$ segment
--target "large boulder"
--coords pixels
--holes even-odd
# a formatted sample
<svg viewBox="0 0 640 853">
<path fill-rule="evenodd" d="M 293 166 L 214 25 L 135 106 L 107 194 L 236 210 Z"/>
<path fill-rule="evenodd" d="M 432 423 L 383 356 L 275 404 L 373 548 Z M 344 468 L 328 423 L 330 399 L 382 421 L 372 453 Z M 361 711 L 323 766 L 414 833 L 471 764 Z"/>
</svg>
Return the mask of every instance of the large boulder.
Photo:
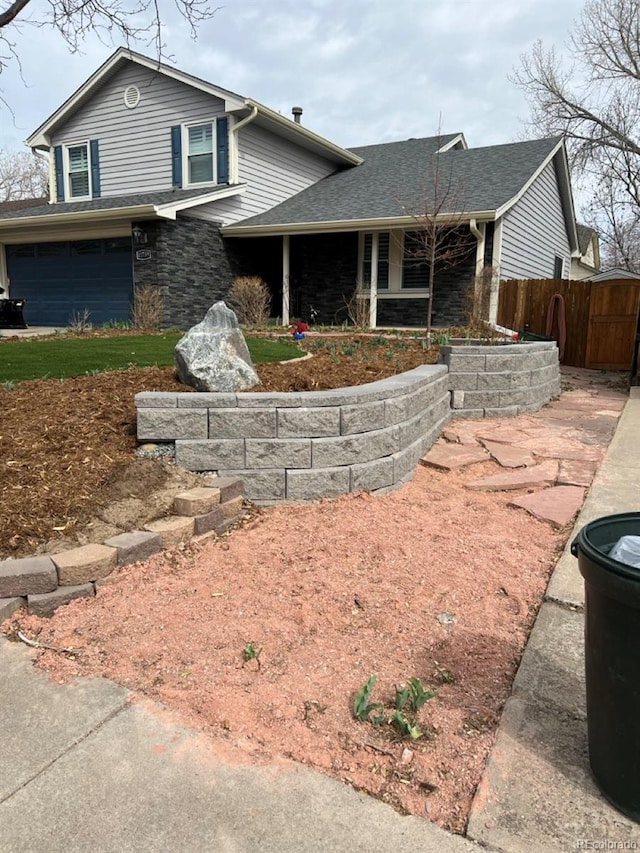
<svg viewBox="0 0 640 853">
<path fill-rule="evenodd" d="M 190 329 L 180 340 L 176 346 L 174 356 L 178 374 L 180 381 L 202 391 L 232 392 L 251 388 L 260 381 L 253 365 L 246 343 L 235 314 L 223 301 L 219 301 L 210 308 L 202 321 Z"/>
</svg>

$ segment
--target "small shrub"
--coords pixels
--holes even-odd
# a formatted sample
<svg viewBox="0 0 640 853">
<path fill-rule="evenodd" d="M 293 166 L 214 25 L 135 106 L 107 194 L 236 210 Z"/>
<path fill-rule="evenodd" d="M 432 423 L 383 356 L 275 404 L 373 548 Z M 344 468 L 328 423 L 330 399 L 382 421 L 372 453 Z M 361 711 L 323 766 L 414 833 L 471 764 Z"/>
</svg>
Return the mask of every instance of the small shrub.
<svg viewBox="0 0 640 853">
<path fill-rule="evenodd" d="M 271 304 L 271 293 L 266 283 L 259 276 L 239 276 L 234 279 L 228 297 L 229 303 L 236 313 L 240 323 L 248 325 L 257 326 L 266 324 L 270 316 Z"/>
<path fill-rule="evenodd" d="M 164 296 L 161 290 L 157 287 L 149 285 L 145 285 L 140 287 L 136 288 L 133 304 L 131 310 L 131 319 L 133 327 L 138 330 L 149 331 L 157 330 L 162 323 L 164 311 Z"/>
<path fill-rule="evenodd" d="M 349 320 L 354 327 L 361 329 L 365 329 L 369 328 L 370 322 L 370 303 L 369 296 L 360 288 L 356 287 L 353 293 L 349 299 L 343 298 L 346 304 Z"/>
<path fill-rule="evenodd" d="M 77 310 L 73 311 L 69 319 L 68 329 L 74 333 L 81 334 L 89 331 L 94 327 L 90 321 L 91 311 L 86 308 L 81 311 Z"/>
</svg>

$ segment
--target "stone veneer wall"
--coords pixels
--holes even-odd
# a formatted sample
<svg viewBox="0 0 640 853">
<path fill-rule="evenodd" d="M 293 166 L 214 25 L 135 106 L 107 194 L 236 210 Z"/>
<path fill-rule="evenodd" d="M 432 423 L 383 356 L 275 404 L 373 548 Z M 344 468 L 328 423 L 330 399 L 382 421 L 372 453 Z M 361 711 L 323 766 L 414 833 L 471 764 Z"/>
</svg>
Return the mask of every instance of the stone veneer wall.
<svg viewBox="0 0 640 853">
<path fill-rule="evenodd" d="M 508 416 L 538 409 L 560 393 L 560 378 L 558 352 L 555 342 L 512 343 L 514 344 L 486 345 L 449 344 L 440 348 L 440 360 L 449 369 L 449 387 L 452 393 L 452 407 L 456 417 Z"/>
<path fill-rule="evenodd" d="M 422 366 L 390 378 L 365 385 L 326 391 L 283 393 L 203 393 L 143 392 L 136 395 L 138 438 L 142 441 L 175 442 L 177 463 L 188 470 L 211 471 L 243 478 L 245 496 L 257 502 L 297 501 L 330 497 L 356 490 L 378 491 L 395 487 L 410 479 L 418 462 L 452 416 L 477 417 L 507 415 L 540 408 L 561 391 L 556 343 L 541 342 L 486 346 L 450 345 L 441 347 L 442 364 Z"/>
<path fill-rule="evenodd" d="M 366 385 L 327 391 L 284 393 L 197 393 L 143 392 L 136 395 L 139 440 L 175 441 L 176 463 L 191 471 L 214 471 L 242 478 L 246 497 L 259 502 L 311 499 L 334 496 L 357 490 L 375 491 L 399 485 L 411 477 L 417 463 L 451 416 L 447 369 L 441 365 L 424 365 L 402 374 Z"/>
</svg>

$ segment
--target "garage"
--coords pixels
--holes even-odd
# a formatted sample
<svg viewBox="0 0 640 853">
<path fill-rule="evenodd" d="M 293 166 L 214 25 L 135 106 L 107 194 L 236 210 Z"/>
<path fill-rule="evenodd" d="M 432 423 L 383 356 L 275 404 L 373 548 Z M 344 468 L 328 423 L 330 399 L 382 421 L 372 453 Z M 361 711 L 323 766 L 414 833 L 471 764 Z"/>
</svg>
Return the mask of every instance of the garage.
<svg viewBox="0 0 640 853">
<path fill-rule="evenodd" d="M 112 321 L 129 321 L 133 288 L 132 253 L 130 236 L 118 238 L 6 245 L 6 257 L 11 299 L 25 299 L 24 318 L 29 326 L 67 326 L 74 314 L 89 312 L 89 322 L 96 326 Z"/>
</svg>

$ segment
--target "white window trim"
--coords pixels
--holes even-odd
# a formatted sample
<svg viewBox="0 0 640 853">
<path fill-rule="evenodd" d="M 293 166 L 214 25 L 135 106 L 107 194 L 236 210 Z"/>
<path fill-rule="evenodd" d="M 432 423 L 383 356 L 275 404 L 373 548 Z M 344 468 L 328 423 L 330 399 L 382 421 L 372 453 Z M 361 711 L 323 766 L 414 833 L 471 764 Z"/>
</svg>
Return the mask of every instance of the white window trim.
<svg viewBox="0 0 640 853">
<path fill-rule="evenodd" d="M 64 173 L 65 199 L 69 201 L 80 201 L 89 200 L 93 197 L 91 151 L 90 140 L 83 140 L 63 145 L 63 163 Z M 87 151 L 88 191 L 88 195 L 79 196 L 75 196 L 71 194 L 70 168 L 69 149 L 84 146 L 85 146 Z"/>
<path fill-rule="evenodd" d="M 364 286 L 364 235 L 370 232 L 373 236 L 372 251 L 372 263 L 374 246 L 377 254 L 377 238 L 379 233 L 389 233 L 389 267 L 388 288 L 378 288 L 376 283 L 376 293 L 377 299 L 402 299 L 425 298 L 429 296 L 429 288 L 403 288 L 402 283 L 405 231 L 418 229 L 394 230 L 383 229 L 379 231 L 370 231 L 360 232 L 358 267 L 358 279 L 360 286 Z M 372 265 L 372 278 L 374 274 Z"/>
<path fill-rule="evenodd" d="M 182 143 L 181 147 L 182 153 L 182 164 L 183 188 L 196 187 L 217 186 L 217 126 L 216 117 L 209 119 L 205 119 L 182 124 L 181 129 Z M 189 179 L 189 129 L 193 127 L 198 127 L 210 124 L 212 128 L 212 168 L 213 180 L 209 181 L 192 183 Z"/>
</svg>

